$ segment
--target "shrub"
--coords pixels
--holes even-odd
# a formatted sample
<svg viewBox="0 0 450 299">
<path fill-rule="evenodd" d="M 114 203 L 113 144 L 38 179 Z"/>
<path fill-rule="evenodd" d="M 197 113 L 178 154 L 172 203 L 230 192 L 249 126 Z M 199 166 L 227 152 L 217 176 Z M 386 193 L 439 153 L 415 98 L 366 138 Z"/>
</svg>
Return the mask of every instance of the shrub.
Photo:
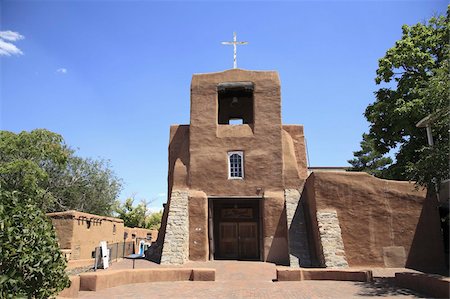
<svg viewBox="0 0 450 299">
<path fill-rule="evenodd" d="M 42 211 L 34 205 L 34 200 L 26 197 L 20 193 L 6 191 L 0 187 L 0 298 L 16 298 L 20 297 L 35 298 L 47 298 L 55 295 L 71 284 L 65 271 L 66 261 L 59 248 L 54 230 L 50 221 Z"/>
</svg>

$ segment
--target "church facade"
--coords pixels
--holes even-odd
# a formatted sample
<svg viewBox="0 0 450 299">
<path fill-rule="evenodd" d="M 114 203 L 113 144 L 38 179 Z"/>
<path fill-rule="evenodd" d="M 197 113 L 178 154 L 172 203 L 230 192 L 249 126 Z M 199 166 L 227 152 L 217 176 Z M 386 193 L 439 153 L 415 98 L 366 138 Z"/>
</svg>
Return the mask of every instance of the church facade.
<svg viewBox="0 0 450 299">
<path fill-rule="evenodd" d="M 168 188 L 168 198 L 158 239 L 161 264 L 181 264 L 189 261 L 201 261 L 227 259 L 264 261 L 284 265 L 311 267 L 342 267 L 372 264 L 388 266 L 404 266 L 411 261 L 410 251 L 422 252 L 421 244 L 412 250 L 426 200 L 425 192 L 414 189 L 411 183 L 381 180 L 362 173 L 308 173 L 303 125 L 282 125 L 280 81 L 277 72 L 233 69 L 222 72 L 194 75 L 191 84 L 190 125 L 173 125 L 170 129 Z M 432 251 L 440 251 L 438 223 L 427 223 L 432 229 Z M 365 248 L 358 248 L 358 244 L 364 244 Z M 438 264 L 437 259 L 430 264 Z"/>
</svg>

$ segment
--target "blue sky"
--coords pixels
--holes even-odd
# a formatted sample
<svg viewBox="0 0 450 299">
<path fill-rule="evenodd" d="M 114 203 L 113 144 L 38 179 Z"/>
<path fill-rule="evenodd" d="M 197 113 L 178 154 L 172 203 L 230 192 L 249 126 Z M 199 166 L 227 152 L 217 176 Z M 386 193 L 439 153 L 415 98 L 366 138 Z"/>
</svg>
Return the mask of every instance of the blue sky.
<svg viewBox="0 0 450 299">
<path fill-rule="evenodd" d="M 133 194 L 139 199 L 155 200 L 153 206 L 159 208 L 166 199 L 167 179 L 167 152 L 170 124 L 189 124 L 190 82 L 192 74 L 221 71 L 232 68 L 232 47 L 221 45 L 221 41 L 231 40 L 233 31 L 250 44 L 238 48 L 238 66 L 243 69 L 260 70 L 278 70 L 282 85 L 282 116 L 284 124 L 304 124 L 311 166 L 345 166 L 353 151 L 358 150 L 362 133 L 369 129 L 363 115 L 365 107 L 374 100 L 373 92 L 377 89 L 374 80 L 378 60 L 401 36 L 401 26 L 426 20 L 436 14 L 445 12 L 447 1 L 353 1 L 227 2 L 87 1 L 15 1 L 1 0 L 0 30 L 19 32 L 25 38 L 14 43 L 24 55 L 0 56 L 1 129 L 15 132 L 43 128 L 62 134 L 68 144 L 77 149 L 80 156 L 109 159 L 116 174 L 124 180 L 123 199 Z"/>
</svg>

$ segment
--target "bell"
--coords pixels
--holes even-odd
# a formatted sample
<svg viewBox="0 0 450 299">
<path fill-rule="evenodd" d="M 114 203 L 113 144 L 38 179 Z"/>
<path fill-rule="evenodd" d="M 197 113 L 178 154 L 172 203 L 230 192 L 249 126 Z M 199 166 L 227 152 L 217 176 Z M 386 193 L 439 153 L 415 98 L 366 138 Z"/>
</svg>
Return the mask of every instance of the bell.
<svg viewBox="0 0 450 299">
<path fill-rule="evenodd" d="M 234 97 L 233 96 L 232 101 L 230 105 L 231 107 L 235 107 L 238 106 L 239 102 L 238 103 L 238 98 L 236 97 Z"/>
</svg>

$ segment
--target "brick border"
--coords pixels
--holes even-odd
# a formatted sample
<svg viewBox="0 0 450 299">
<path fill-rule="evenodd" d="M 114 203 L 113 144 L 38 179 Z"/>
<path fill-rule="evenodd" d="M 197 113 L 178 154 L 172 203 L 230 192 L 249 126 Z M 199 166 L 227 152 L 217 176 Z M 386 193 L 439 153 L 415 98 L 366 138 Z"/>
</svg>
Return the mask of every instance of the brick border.
<svg viewBox="0 0 450 299">
<path fill-rule="evenodd" d="M 80 279 L 80 291 L 96 291 L 117 286 L 128 284 L 169 281 L 215 281 L 215 269 L 203 269 L 169 268 L 163 269 L 138 269 L 116 270 L 103 271 L 99 272 L 84 273 L 79 275 Z"/>
<path fill-rule="evenodd" d="M 277 281 L 291 281 L 314 280 L 322 280 L 345 281 L 350 281 L 369 282 L 373 281 L 373 275 L 371 270 L 348 270 L 326 269 L 289 269 L 277 268 L 276 273 Z"/>
</svg>

